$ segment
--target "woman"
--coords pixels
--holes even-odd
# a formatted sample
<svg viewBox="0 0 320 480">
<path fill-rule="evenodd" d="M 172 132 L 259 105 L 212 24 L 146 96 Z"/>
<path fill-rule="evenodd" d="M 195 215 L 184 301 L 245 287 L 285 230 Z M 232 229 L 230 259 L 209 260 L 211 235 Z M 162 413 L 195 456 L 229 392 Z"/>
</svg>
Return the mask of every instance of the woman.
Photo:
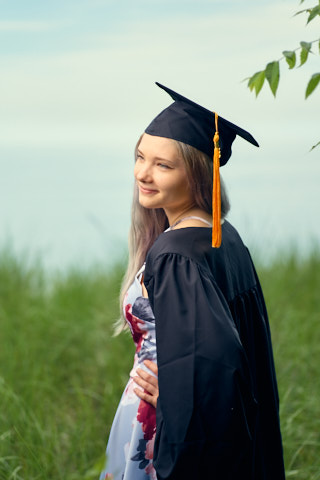
<svg viewBox="0 0 320 480">
<path fill-rule="evenodd" d="M 107 463 L 100 479 L 129 480 L 151 479 L 164 480 L 206 479 L 284 480 L 284 472 L 278 410 L 279 406 L 268 319 L 261 288 L 248 251 L 234 228 L 224 218 L 230 207 L 222 184 L 220 188 L 219 165 L 224 165 L 231 156 L 231 145 L 237 134 L 258 147 L 253 137 L 246 131 L 158 83 L 175 101 L 154 119 L 138 142 L 134 173 L 136 181 L 130 244 L 130 259 L 122 294 L 125 318 L 131 330 L 136 346 L 134 366 L 111 429 L 107 450 Z"/>
</svg>

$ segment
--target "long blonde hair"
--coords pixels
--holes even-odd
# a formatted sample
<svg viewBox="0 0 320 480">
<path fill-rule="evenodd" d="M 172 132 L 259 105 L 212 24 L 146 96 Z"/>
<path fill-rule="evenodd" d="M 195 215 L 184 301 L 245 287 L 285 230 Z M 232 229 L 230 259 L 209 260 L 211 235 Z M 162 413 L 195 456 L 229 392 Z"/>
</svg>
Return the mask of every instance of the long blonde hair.
<svg viewBox="0 0 320 480">
<path fill-rule="evenodd" d="M 149 209 L 140 205 L 138 188 L 135 183 L 133 197 L 131 217 L 131 226 L 129 234 L 129 257 L 128 266 L 125 274 L 123 280 L 120 293 L 120 300 L 121 318 L 116 324 L 116 333 L 119 333 L 126 325 L 123 315 L 122 307 L 126 292 L 132 283 L 137 272 L 144 262 L 148 251 L 158 236 L 169 226 L 167 218 L 163 209 Z M 172 140 L 185 163 L 189 187 L 193 197 L 193 206 L 197 207 L 212 215 L 212 206 L 213 162 L 208 156 L 190 145 L 174 140 Z M 221 178 L 221 218 L 224 218 L 230 209 L 230 205 L 224 184 Z M 135 161 L 137 158 L 137 151 L 143 135 L 142 134 L 137 143 L 135 150 Z"/>
</svg>

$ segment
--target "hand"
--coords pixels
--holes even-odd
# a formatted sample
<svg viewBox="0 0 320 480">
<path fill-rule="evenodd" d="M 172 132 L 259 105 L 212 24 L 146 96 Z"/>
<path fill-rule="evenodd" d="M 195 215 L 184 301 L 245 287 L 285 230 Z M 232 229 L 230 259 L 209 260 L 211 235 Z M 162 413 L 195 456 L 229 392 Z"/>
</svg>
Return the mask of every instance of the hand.
<svg viewBox="0 0 320 480">
<path fill-rule="evenodd" d="M 135 388 L 134 391 L 138 397 L 144 400 L 149 403 L 156 408 L 157 404 L 157 399 L 159 395 L 158 383 L 158 379 L 157 377 L 158 373 L 158 369 L 157 365 L 153 362 L 149 360 L 145 360 L 144 363 L 148 369 L 149 369 L 157 376 L 155 377 L 139 367 L 136 371 L 138 375 L 132 378 L 138 385 L 144 389 L 144 391 L 138 388 Z"/>
</svg>

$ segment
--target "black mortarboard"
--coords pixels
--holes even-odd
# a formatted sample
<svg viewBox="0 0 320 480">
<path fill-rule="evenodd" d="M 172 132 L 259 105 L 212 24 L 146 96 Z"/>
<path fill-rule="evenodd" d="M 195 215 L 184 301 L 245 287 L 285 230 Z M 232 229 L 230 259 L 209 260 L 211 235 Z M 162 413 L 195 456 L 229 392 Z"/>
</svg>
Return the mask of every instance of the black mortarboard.
<svg viewBox="0 0 320 480">
<path fill-rule="evenodd" d="M 221 226 L 220 222 L 221 214 L 220 178 L 219 167 L 225 165 L 231 156 L 232 151 L 231 146 L 237 134 L 254 145 L 259 146 L 256 141 L 250 133 L 234 124 L 201 106 L 166 87 L 156 82 L 157 85 L 168 93 L 173 98 L 174 102 L 161 112 L 150 124 L 146 129 L 145 133 L 156 136 L 163 137 L 179 141 L 192 146 L 204 153 L 213 159 L 213 182 L 212 205 L 213 226 L 212 231 L 212 247 L 219 247 L 221 243 Z"/>
<path fill-rule="evenodd" d="M 145 131 L 148 134 L 177 140 L 192 146 L 205 153 L 212 159 L 214 151 L 213 139 L 215 132 L 215 113 L 201 106 L 166 87 L 156 82 L 157 85 L 168 93 L 173 98 L 174 102 L 160 113 L 150 124 Z M 222 166 L 226 164 L 232 153 L 231 146 L 237 134 L 254 145 L 259 146 L 251 134 L 238 126 L 219 116 L 219 141 L 221 154 L 220 159 L 220 165 Z"/>
</svg>

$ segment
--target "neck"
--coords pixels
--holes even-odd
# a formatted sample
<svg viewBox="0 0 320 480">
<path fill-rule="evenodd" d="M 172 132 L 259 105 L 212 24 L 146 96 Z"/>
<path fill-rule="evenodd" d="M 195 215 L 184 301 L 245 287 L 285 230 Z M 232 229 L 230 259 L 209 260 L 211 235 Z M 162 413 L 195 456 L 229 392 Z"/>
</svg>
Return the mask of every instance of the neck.
<svg viewBox="0 0 320 480">
<path fill-rule="evenodd" d="M 167 209 L 164 210 L 168 220 L 170 226 L 174 224 L 183 218 L 187 216 L 198 216 L 203 218 L 211 222 L 212 218 L 210 214 L 209 214 L 203 210 L 197 207 L 190 207 L 178 212 L 172 212 L 165 210 Z"/>
</svg>

